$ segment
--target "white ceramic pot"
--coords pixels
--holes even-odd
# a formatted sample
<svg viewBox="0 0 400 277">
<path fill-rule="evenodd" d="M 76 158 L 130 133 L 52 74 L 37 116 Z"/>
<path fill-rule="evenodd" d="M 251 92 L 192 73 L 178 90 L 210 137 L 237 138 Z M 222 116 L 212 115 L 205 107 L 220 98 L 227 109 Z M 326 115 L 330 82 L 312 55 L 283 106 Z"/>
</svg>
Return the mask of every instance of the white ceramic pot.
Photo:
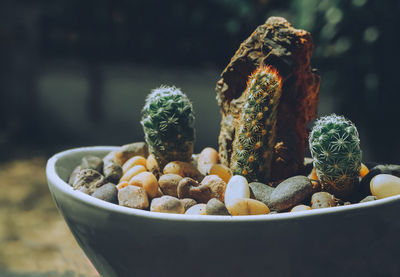
<svg viewBox="0 0 400 277">
<path fill-rule="evenodd" d="M 123 207 L 94 198 L 81 192 L 75 191 L 65 182 L 82 157 L 89 154 L 103 157 L 116 147 L 88 147 L 64 151 L 49 159 L 46 170 L 50 190 L 57 206 L 79 244 L 102 276 L 336 276 L 400 276 L 400 196 L 360 204 L 300 212 L 252 216 L 204 216 L 155 213 Z"/>
</svg>

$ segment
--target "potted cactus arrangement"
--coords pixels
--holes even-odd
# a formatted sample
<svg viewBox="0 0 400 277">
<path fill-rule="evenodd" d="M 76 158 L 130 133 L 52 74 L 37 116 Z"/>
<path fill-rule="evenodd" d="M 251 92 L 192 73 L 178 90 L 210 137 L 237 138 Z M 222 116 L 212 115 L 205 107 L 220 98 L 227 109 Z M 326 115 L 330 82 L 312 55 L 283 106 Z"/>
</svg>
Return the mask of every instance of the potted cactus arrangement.
<svg viewBox="0 0 400 277">
<path fill-rule="evenodd" d="M 145 133 L 144 141 L 125 145 L 101 159 L 87 156 L 71 175 L 70 185 L 95 197 L 127 207 L 167 213 L 206 215 L 252 215 L 315 209 L 368 201 L 400 193 L 399 165 L 383 165 L 369 169 L 363 164 L 357 127 L 349 120 L 334 114 L 319 118 L 309 134 L 305 126 L 316 117 L 320 78 L 310 66 L 312 39 L 307 31 L 294 29 L 284 18 L 271 17 L 244 41 L 222 74 L 216 88 L 222 119 L 219 137 L 219 150 L 209 147 L 194 155 L 195 134 L 194 123 L 195 117 L 192 103 L 180 89 L 173 86 L 160 86 L 149 93 L 143 107 L 141 124 Z M 308 145 L 312 158 L 304 158 Z"/>
</svg>

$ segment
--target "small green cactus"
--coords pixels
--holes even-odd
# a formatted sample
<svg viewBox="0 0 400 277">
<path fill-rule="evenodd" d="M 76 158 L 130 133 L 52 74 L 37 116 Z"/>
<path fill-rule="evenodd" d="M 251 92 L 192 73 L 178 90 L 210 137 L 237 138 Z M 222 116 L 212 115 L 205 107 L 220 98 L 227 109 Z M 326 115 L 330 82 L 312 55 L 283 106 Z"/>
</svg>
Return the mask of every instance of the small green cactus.
<svg viewBox="0 0 400 277">
<path fill-rule="evenodd" d="M 315 168 L 323 190 L 331 193 L 338 197 L 346 197 L 353 191 L 355 186 L 359 180 L 359 174 L 361 166 L 361 160 L 362 154 L 360 149 L 358 132 L 354 124 L 342 116 L 332 115 L 320 118 L 315 124 L 309 138 L 309 144 Z"/>
<path fill-rule="evenodd" d="M 233 143 L 233 149 L 231 163 L 231 168 L 234 174 L 242 175 L 247 178 L 249 182 L 254 181 L 258 181 L 267 182 L 270 177 L 270 168 L 276 136 L 276 121 L 277 109 L 281 94 L 281 79 L 278 73 L 274 68 L 270 67 L 261 66 L 249 78 L 246 89 L 244 93 L 244 104 L 237 124 L 235 130 L 235 137 Z"/>
<path fill-rule="evenodd" d="M 148 96 L 144 107 L 142 111 L 142 118 L 141 123 L 143 127 L 145 135 L 145 139 L 148 145 L 150 153 L 154 155 L 161 170 L 168 162 L 177 160 L 182 161 L 190 161 L 193 150 L 195 137 L 193 105 L 188 98 L 180 89 L 173 87 L 161 86 L 151 92 Z"/>
</svg>

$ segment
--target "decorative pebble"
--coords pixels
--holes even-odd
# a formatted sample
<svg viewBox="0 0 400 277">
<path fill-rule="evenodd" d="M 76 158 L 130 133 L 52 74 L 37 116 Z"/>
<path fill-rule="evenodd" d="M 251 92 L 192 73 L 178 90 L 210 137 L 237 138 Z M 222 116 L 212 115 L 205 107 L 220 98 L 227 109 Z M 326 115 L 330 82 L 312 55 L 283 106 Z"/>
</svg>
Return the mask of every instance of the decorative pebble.
<svg viewBox="0 0 400 277">
<path fill-rule="evenodd" d="M 313 187 L 311 183 L 310 179 L 304 176 L 295 176 L 287 179 L 279 184 L 274 190 L 271 194 L 269 200 L 269 208 L 280 211 L 288 209 L 294 206 L 302 201 L 306 198 L 310 196 L 313 190 Z"/>
<path fill-rule="evenodd" d="M 121 166 L 129 159 L 134 156 L 140 156 L 147 157 L 148 155 L 148 151 L 147 144 L 144 142 L 137 142 L 135 143 L 127 144 L 122 146 L 121 149 L 114 154 L 114 160 Z"/>
<path fill-rule="evenodd" d="M 146 170 L 146 168 L 142 165 L 137 165 L 131 168 L 121 177 L 120 182 L 124 181 L 128 181 L 133 177 L 137 175 L 142 172 L 145 172 Z"/>
<path fill-rule="evenodd" d="M 370 185 L 371 194 L 377 197 L 377 199 L 380 199 L 400 194 L 400 178 L 393 175 L 385 174 L 381 174 L 377 175 L 371 180 Z"/>
<path fill-rule="evenodd" d="M 99 172 L 92 169 L 83 169 L 77 174 L 74 182 L 72 186 L 76 190 L 78 190 L 88 194 L 92 194 L 97 188 L 101 187 L 104 183 L 104 177 Z"/>
<path fill-rule="evenodd" d="M 331 194 L 327 192 L 316 192 L 318 193 L 314 193 L 311 198 L 311 208 L 314 209 L 325 208 L 337 206 L 336 205 L 335 197 Z"/>
<path fill-rule="evenodd" d="M 269 199 L 271 194 L 274 190 L 274 188 L 268 185 L 258 182 L 251 182 L 249 185 L 250 189 L 253 194 L 255 199 L 262 202 L 268 206 L 269 204 Z"/>
<path fill-rule="evenodd" d="M 224 201 L 224 196 L 227 184 L 218 176 L 216 175 L 208 175 L 201 181 L 200 186 L 203 187 L 209 187 L 211 190 L 212 194 L 212 198 L 216 198 L 220 200 L 220 201 Z M 208 199 L 207 202 L 209 201 Z"/>
<path fill-rule="evenodd" d="M 160 175 L 160 169 L 158 164 L 156 160 L 154 155 L 152 154 L 151 154 L 147 157 L 146 162 L 146 168 L 151 172 L 157 177 L 161 176 Z"/>
<path fill-rule="evenodd" d="M 121 189 L 129 185 L 128 181 L 124 181 L 120 182 L 117 186 L 116 185 L 117 189 Z"/>
<path fill-rule="evenodd" d="M 159 179 L 159 185 L 162 191 L 165 195 L 169 195 L 174 197 L 178 197 L 177 190 L 178 185 L 181 180 L 184 178 L 179 175 L 175 174 L 163 174 Z"/>
<path fill-rule="evenodd" d="M 361 163 L 360 176 L 362 178 L 364 178 L 369 172 L 369 170 L 365 164 Z"/>
<path fill-rule="evenodd" d="M 208 174 L 211 175 L 217 175 L 227 184 L 232 176 L 232 173 L 230 169 L 226 166 L 221 164 L 213 164 L 210 168 Z"/>
<path fill-rule="evenodd" d="M 370 195 L 366 197 L 359 202 L 361 203 L 368 202 L 377 200 L 377 197 L 372 195 Z"/>
<path fill-rule="evenodd" d="M 355 194 L 361 196 L 361 198 L 356 199 L 356 202 L 360 201 L 362 198 L 370 194 L 370 185 L 372 178 L 373 178 L 377 175 L 382 174 L 388 174 L 400 177 L 400 165 L 388 164 L 384 165 L 377 165 L 373 167 L 369 170 L 368 174 L 363 177 L 359 185 Z"/>
<path fill-rule="evenodd" d="M 237 198 L 227 202 L 230 204 L 226 204 L 226 207 L 231 215 L 233 216 L 246 215 L 254 215 L 267 214 L 270 212 L 269 208 L 265 204 L 260 201 L 254 199 L 246 198 Z"/>
<path fill-rule="evenodd" d="M 291 212 L 295 212 L 302 211 L 311 210 L 311 207 L 306 205 L 298 205 L 294 207 L 289 211 Z"/>
<path fill-rule="evenodd" d="M 68 184 L 72 186 L 76 179 L 77 174 L 82 170 L 81 166 L 80 165 L 76 167 L 72 172 L 69 178 L 68 183 Z"/>
<path fill-rule="evenodd" d="M 144 209 L 148 208 L 149 204 L 148 197 L 144 189 L 141 187 L 133 186 L 129 185 L 125 187 L 124 187 L 118 191 L 118 199 L 119 205 L 132 208 L 139 209 Z"/>
<path fill-rule="evenodd" d="M 203 149 L 199 155 L 197 163 L 197 169 L 204 175 L 208 174 L 208 172 L 211 166 L 218 163 L 219 161 L 219 157 L 218 153 L 215 149 L 210 147 L 207 147 Z"/>
<path fill-rule="evenodd" d="M 159 198 L 154 198 L 151 203 L 150 210 L 151 211 L 155 212 L 168 213 L 172 213 L 181 214 L 185 213 L 185 211 L 184 206 L 180 200 L 174 197 L 170 196 L 163 196 Z"/>
<path fill-rule="evenodd" d="M 113 151 L 109 152 L 103 159 L 103 162 L 104 164 L 112 162 L 116 162 L 115 159 L 115 154 L 119 151 Z"/>
<path fill-rule="evenodd" d="M 230 215 L 224 203 L 222 202 L 216 198 L 213 198 L 209 200 L 206 205 L 206 214 L 209 215 Z"/>
<path fill-rule="evenodd" d="M 197 203 L 194 199 L 188 198 L 183 198 L 185 199 L 180 199 L 180 200 L 184 206 L 185 211 L 186 211 L 191 207 L 197 204 Z"/>
<path fill-rule="evenodd" d="M 156 177 L 150 172 L 142 172 L 133 177 L 128 181 L 129 185 L 137 186 L 142 187 L 150 198 L 154 198 L 157 197 L 158 193 L 158 183 Z"/>
<path fill-rule="evenodd" d="M 165 174 L 175 174 L 179 175 L 183 177 L 189 177 L 198 181 L 202 180 L 204 176 L 200 173 L 196 167 L 195 167 L 190 163 L 179 161 L 174 161 L 169 163 L 164 167 L 163 172 Z"/>
<path fill-rule="evenodd" d="M 107 182 L 110 182 L 114 184 L 117 184 L 122 176 L 122 168 L 116 162 L 110 161 L 112 162 L 104 163 L 103 170 L 104 176 Z"/>
<path fill-rule="evenodd" d="M 191 198 L 195 200 L 199 203 L 207 203 L 212 197 L 213 199 L 213 193 L 210 187 L 208 186 L 202 186 L 195 180 L 189 177 L 185 177 L 180 181 L 178 185 L 177 190 L 178 197 L 182 199 L 185 198 Z"/>
<path fill-rule="evenodd" d="M 115 185 L 116 184 L 110 183 L 106 183 L 97 189 L 92 195 L 94 197 L 108 202 L 117 204 L 118 202 L 118 190 Z"/>
<path fill-rule="evenodd" d="M 138 165 L 142 165 L 142 166 L 146 167 L 146 164 L 147 160 L 142 156 L 135 156 L 129 159 L 124 163 L 122 167 L 123 173 L 125 173 L 131 168 L 134 166 Z"/>
<path fill-rule="evenodd" d="M 234 175 L 229 181 L 226 188 L 224 202 L 226 206 L 236 199 L 241 198 L 250 198 L 250 191 L 248 183 L 245 177 L 238 175 Z"/>
<path fill-rule="evenodd" d="M 197 204 L 191 207 L 187 210 L 186 210 L 185 214 L 192 215 L 206 215 L 206 204 Z"/>
<path fill-rule="evenodd" d="M 316 169 L 314 168 L 313 167 L 308 177 L 310 179 L 313 186 L 313 192 L 317 192 L 321 191 L 321 185 L 317 175 Z"/>
<path fill-rule="evenodd" d="M 100 173 L 102 172 L 103 166 L 103 160 L 97 156 L 87 155 L 82 158 L 81 165 L 82 169 L 92 169 L 97 171 Z"/>
</svg>

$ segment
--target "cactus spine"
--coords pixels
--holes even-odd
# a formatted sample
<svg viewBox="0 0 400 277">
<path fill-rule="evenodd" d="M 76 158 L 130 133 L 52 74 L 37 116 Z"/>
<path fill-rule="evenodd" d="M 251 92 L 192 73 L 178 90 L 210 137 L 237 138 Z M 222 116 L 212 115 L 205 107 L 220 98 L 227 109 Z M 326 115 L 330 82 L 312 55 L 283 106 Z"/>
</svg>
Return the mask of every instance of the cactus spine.
<svg viewBox="0 0 400 277">
<path fill-rule="evenodd" d="M 231 168 L 234 174 L 238 174 L 246 177 L 249 182 L 254 181 L 260 181 L 267 182 L 270 176 L 270 167 L 276 135 L 276 121 L 277 109 L 281 94 L 281 79 L 277 71 L 273 67 L 260 66 L 250 77 L 247 83 L 247 87 L 243 95 L 244 104 L 237 124 L 235 130 L 235 137 L 233 143 L 233 150 L 231 162 Z"/>
<path fill-rule="evenodd" d="M 358 132 L 354 124 L 342 116 L 332 115 L 320 118 L 316 123 L 310 135 L 309 142 L 310 150 L 312 155 L 315 168 L 323 190 L 331 193 L 338 197 L 346 197 L 353 191 L 355 186 L 359 180 L 359 174 L 361 166 L 361 159 L 362 155 L 360 149 Z"/>
<path fill-rule="evenodd" d="M 161 170 L 168 162 L 177 160 L 182 161 L 190 161 L 193 150 L 195 137 L 193 105 L 188 98 L 180 89 L 173 87 L 161 86 L 151 92 L 148 96 L 144 107 L 142 111 L 142 118 L 141 122 L 145 135 L 145 139 L 148 145 L 150 153 L 154 155 Z"/>
</svg>

